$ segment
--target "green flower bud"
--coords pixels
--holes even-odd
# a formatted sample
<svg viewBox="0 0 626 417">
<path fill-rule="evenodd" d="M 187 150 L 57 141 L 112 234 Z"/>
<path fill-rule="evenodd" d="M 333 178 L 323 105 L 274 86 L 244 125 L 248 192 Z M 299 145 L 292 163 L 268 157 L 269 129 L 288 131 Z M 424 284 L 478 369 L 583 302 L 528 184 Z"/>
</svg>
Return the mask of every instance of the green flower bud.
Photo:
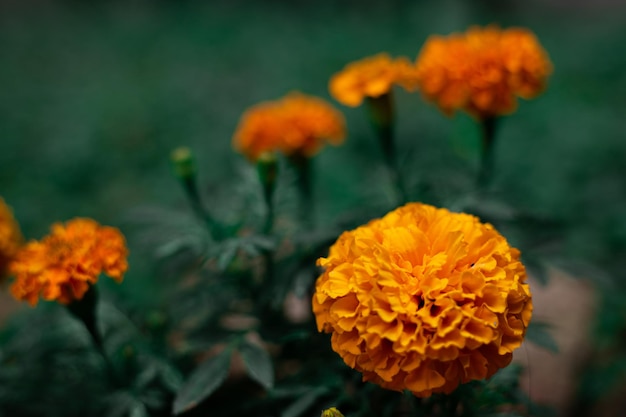
<svg viewBox="0 0 626 417">
<path fill-rule="evenodd" d="M 192 151 L 187 147 L 179 147 L 172 151 L 170 158 L 172 162 L 175 175 L 182 180 L 194 177 L 196 173 L 196 167 L 195 162 Z"/>
</svg>

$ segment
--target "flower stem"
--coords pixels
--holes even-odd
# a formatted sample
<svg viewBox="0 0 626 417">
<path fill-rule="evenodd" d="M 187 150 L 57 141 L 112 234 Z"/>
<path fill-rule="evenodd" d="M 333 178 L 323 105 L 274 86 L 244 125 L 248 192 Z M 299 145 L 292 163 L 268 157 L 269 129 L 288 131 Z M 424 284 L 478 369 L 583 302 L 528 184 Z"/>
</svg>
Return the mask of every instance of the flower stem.
<svg viewBox="0 0 626 417">
<path fill-rule="evenodd" d="M 405 203 L 408 198 L 404 182 L 399 169 L 397 158 L 397 153 L 395 147 L 395 138 L 394 125 L 395 119 L 392 92 L 390 92 L 377 97 L 368 97 L 367 101 L 370 121 L 375 131 L 382 149 L 384 161 L 391 177 L 391 181 L 395 189 L 400 204 Z"/>
<path fill-rule="evenodd" d="M 180 180 L 186 195 L 193 210 L 196 215 L 207 227 L 212 236 L 217 240 L 221 239 L 221 232 L 219 227 L 212 218 L 204 206 L 200 197 L 197 184 L 197 170 L 194 156 L 189 148 L 183 147 L 174 150 L 171 155 L 171 159 L 173 166 L 175 176 Z"/>
<path fill-rule="evenodd" d="M 266 210 L 265 221 L 262 234 L 269 235 L 273 227 L 274 219 L 274 210 L 273 197 L 275 188 L 278 169 L 278 163 L 275 155 L 271 153 L 264 153 L 259 158 L 256 165 L 257 171 L 262 188 L 263 198 Z"/>
<path fill-rule="evenodd" d="M 479 189 L 487 188 L 493 176 L 493 172 L 494 160 L 493 153 L 495 138 L 495 133 L 497 122 L 497 118 L 494 116 L 487 116 L 481 120 L 480 124 L 481 126 L 482 150 L 480 170 L 477 179 L 477 185 Z"/>
<path fill-rule="evenodd" d="M 221 234 L 218 227 L 202 203 L 198 190 L 197 183 L 195 177 L 181 179 L 181 180 L 185 193 L 194 212 L 199 219 L 206 224 L 212 236 L 217 240 L 221 239 Z"/>
<path fill-rule="evenodd" d="M 269 236 L 272 232 L 274 221 L 274 210 L 273 197 L 276 183 L 278 168 L 278 162 L 274 153 L 264 153 L 259 158 L 257 162 L 257 171 L 262 187 L 263 197 L 266 209 L 266 213 L 264 225 L 262 231 L 264 235 Z M 273 258 L 271 249 L 264 249 L 262 253 L 265 266 L 263 285 L 270 285 L 273 280 L 274 270 Z"/>
<path fill-rule="evenodd" d="M 312 227 L 314 208 L 314 206 L 311 161 L 307 156 L 299 153 L 291 155 L 289 159 L 296 170 L 297 180 L 297 187 L 300 195 L 299 202 L 299 214 L 302 225 L 306 228 Z"/>
<path fill-rule="evenodd" d="M 104 346 L 102 337 L 97 327 L 97 315 L 96 310 L 98 298 L 96 287 L 92 285 L 80 300 L 76 300 L 67 305 L 68 311 L 76 318 L 81 321 L 91 336 L 94 346 L 103 359 L 110 381 L 116 385 L 121 386 L 114 366 L 107 354 Z"/>
</svg>

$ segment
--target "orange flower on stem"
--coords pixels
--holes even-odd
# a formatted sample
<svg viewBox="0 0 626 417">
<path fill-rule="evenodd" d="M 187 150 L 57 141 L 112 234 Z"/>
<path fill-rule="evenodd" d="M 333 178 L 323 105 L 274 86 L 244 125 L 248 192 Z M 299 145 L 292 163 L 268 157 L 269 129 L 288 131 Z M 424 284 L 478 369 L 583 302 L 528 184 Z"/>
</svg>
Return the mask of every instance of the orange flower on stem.
<svg viewBox="0 0 626 417">
<path fill-rule="evenodd" d="M 51 234 L 38 241 L 30 241 L 18 252 L 10 266 L 10 271 L 15 278 L 10 289 L 15 299 L 28 301 L 32 305 L 36 305 L 40 297 L 50 301 L 55 300 L 62 304 L 68 304 L 75 300 L 80 300 L 92 285 L 96 283 L 101 272 L 120 282 L 127 269 L 127 250 L 124 237 L 118 229 L 99 225 L 95 220 L 78 218 L 69 221 L 64 224 L 58 223 L 51 226 Z"/>
<path fill-rule="evenodd" d="M 349 366 L 362 372 L 364 381 L 371 381 L 385 388 L 399 391 L 408 390 L 418 397 L 427 397 L 434 393 L 450 393 L 461 383 L 488 378 L 511 361 L 513 351 L 521 345 L 532 314 L 532 302 L 524 268 L 519 259 L 519 251 L 510 247 L 505 239 L 491 225 L 482 223 L 475 216 L 455 213 L 418 203 L 410 203 L 352 231 L 344 232 L 330 249 L 329 257 L 319 259 L 318 264 L 326 270 L 317 280 L 312 305 L 319 331 L 332 333 L 331 346 Z"/>
<path fill-rule="evenodd" d="M 375 131 L 383 153 L 384 161 L 389 171 L 392 182 L 397 192 L 399 201 L 404 202 L 408 199 L 406 189 L 399 171 L 394 138 L 394 112 L 392 88 L 396 84 L 400 85 L 409 91 L 413 91 L 417 85 L 415 77 L 415 69 L 405 57 L 393 59 L 386 53 L 381 53 L 346 65 L 344 69 L 331 77 L 329 84 L 330 93 L 337 101 L 347 106 L 354 107 L 361 105 L 365 99 L 367 105 L 368 117 Z"/>
<path fill-rule="evenodd" d="M 552 65 L 547 54 L 531 31 L 521 28 L 500 29 L 494 25 L 483 28 L 473 27 L 463 34 L 453 34 L 446 37 L 432 35 L 425 43 L 417 59 L 414 77 L 417 84 L 426 98 L 439 106 L 445 113 L 450 114 L 457 110 L 464 110 L 480 119 L 513 113 L 517 106 L 517 96 L 528 100 L 541 93 L 545 87 L 547 78 L 552 71 Z"/>
<path fill-rule="evenodd" d="M 266 152 L 281 152 L 288 156 L 298 154 L 306 157 L 310 157 L 317 153 L 326 142 L 335 145 L 342 143 L 345 137 L 345 121 L 343 115 L 328 103 L 322 99 L 297 92 L 293 92 L 279 100 L 261 103 L 249 109 L 242 117 L 233 138 L 233 146 L 250 159 L 256 161 L 260 155 Z"/>
<path fill-rule="evenodd" d="M 392 89 L 394 84 L 401 83 L 406 89 L 412 89 L 413 85 L 409 80 L 408 74 L 411 70 L 408 60 L 404 58 L 392 59 L 387 53 L 381 53 L 349 64 L 341 71 L 332 76 L 329 85 L 330 94 L 339 102 L 347 106 L 354 107 L 359 106 L 365 97 L 376 98 L 388 94 Z"/>
<path fill-rule="evenodd" d="M 280 152 L 286 155 L 296 170 L 301 206 L 300 212 L 303 225 L 310 222 L 312 207 L 312 188 L 310 163 L 309 159 L 318 152 L 325 143 L 337 145 L 343 142 L 345 135 L 345 120 L 342 114 L 322 99 L 297 92 L 293 92 L 279 100 L 258 104 L 250 109 L 242 116 L 233 139 L 234 147 L 253 161 L 259 162 L 262 155 Z"/>
</svg>

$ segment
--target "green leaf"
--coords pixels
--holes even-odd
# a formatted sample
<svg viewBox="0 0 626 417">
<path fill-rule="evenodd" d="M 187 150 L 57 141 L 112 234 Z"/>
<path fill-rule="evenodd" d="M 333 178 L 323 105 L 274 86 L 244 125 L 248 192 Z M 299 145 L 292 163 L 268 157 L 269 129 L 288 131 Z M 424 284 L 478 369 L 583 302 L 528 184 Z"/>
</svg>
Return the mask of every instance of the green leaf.
<svg viewBox="0 0 626 417">
<path fill-rule="evenodd" d="M 147 417 L 148 414 L 144 404 L 130 391 L 118 391 L 106 397 L 105 396 L 105 401 L 108 406 L 106 409 L 106 415 L 112 417 Z"/>
<path fill-rule="evenodd" d="M 297 417 L 301 415 L 306 411 L 316 402 L 317 398 L 326 392 L 326 388 L 319 388 L 309 392 L 294 402 L 282 412 L 281 417 Z"/>
<path fill-rule="evenodd" d="M 218 355 L 204 362 L 193 372 L 177 394 L 173 406 L 173 414 L 178 415 L 195 407 L 218 389 L 225 380 L 228 375 L 231 361 L 232 350 L 228 348 Z"/>
<path fill-rule="evenodd" d="M 237 253 L 238 249 L 236 242 L 229 242 L 222 247 L 222 252 L 219 254 L 217 262 L 218 268 L 222 271 L 226 270 L 232 261 L 235 257 Z"/>
<path fill-rule="evenodd" d="M 551 327 L 548 323 L 535 321 L 531 321 L 526 333 L 526 339 L 540 347 L 554 353 L 558 353 L 559 349 L 557 344 L 555 340 L 552 336 L 549 331 Z"/>
<path fill-rule="evenodd" d="M 142 403 L 136 402 L 132 407 L 129 411 L 128 417 L 132 417 L 150 417 L 149 416 L 145 407 Z"/>
<path fill-rule="evenodd" d="M 184 250 L 190 249 L 194 249 L 194 252 L 198 252 L 197 246 L 199 246 L 196 237 L 192 236 L 180 236 L 182 237 L 175 238 L 157 247 L 154 255 L 158 258 L 164 258 L 169 257 L 175 254 Z"/>
<path fill-rule="evenodd" d="M 271 389 L 274 384 L 274 371 L 271 358 L 267 351 L 261 347 L 246 341 L 243 341 L 239 348 L 239 351 L 245 364 L 248 375 L 253 379 L 261 384 L 265 389 Z"/>
</svg>

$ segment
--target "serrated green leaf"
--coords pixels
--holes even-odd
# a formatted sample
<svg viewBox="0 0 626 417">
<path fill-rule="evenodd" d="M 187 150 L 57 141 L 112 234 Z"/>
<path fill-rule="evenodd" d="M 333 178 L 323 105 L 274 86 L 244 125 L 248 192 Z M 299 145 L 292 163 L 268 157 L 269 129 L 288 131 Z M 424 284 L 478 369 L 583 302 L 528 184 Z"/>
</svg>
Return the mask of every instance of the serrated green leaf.
<svg viewBox="0 0 626 417">
<path fill-rule="evenodd" d="M 158 258 L 164 258 L 169 257 L 179 252 L 190 248 L 194 248 L 197 250 L 198 245 L 196 241 L 193 236 L 181 236 L 181 237 L 173 239 L 157 247 L 154 255 Z"/>
<path fill-rule="evenodd" d="M 145 367 L 135 378 L 133 384 L 136 388 L 140 390 L 148 386 L 158 375 L 158 368 L 154 362 L 148 362 Z"/>
<path fill-rule="evenodd" d="M 204 362 L 193 372 L 177 394 L 173 406 L 173 414 L 178 415 L 195 407 L 218 389 L 225 380 L 228 375 L 230 366 L 232 351 L 231 349 L 226 349 L 218 355 Z"/>
<path fill-rule="evenodd" d="M 261 347 L 245 341 L 239 346 L 239 351 L 245 364 L 248 375 L 253 379 L 261 384 L 265 389 L 271 389 L 274 384 L 274 371 L 271 358 L 267 351 Z"/>
<path fill-rule="evenodd" d="M 138 402 L 137 402 L 133 404 L 133 406 L 129 410 L 128 416 L 131 417 L 147 417 L 149 416 L 145 407 L 142 403 Z"/>
<path fill-rule="evenodd" d="M 266 250 L 272 250 L 276 248 L 276 244 L 275 240 L 269 237 L 263 236 L 253 236 L 248 239 L 257 247 Z"/>
<path fill-rule="evenodd" d="M 175 391 L 181 388 L 182 382 L 182 378 L 180 372 L 173 366 L 167 363 L 163 363 L 161 370 L 161 379 L 166 388 L 172 391 Z"/>
<path fill-rule="evenodd" d="M 554 353 L 558 353 L 559 349 L 557 344 L 555 340 L 549 332 L 550 326 L 548 323 L 535 321 L 531 321 L 526 333 L 526 339 L 538 346 L 543 348 L 549 351 Z"/>
<path fill-rule="evenodd" d="M 241 241 L 240 244 L 241 249 L 247 254 L 253 257 L 259 256 L 260 255 L 260 251 L 258 247 L 251 241 Z"/>
<path fill-rule="evenodd" d="M 105 398 L 106 403 L 109 405 L 106 410 L 106 415 L 112 417 L 147 416 L 144 404 L 139 399 L 135 397 L 134 393 L 127 391 L 118 391 Z"/>
<path fill-rule="evenodd" d="M 226 245 L 222 249 L 222 251 L 218 257 L 217 264 L 218 268 L 223 271 L 227 269 L 231 262 L 237 254 L 238 246 L 234 242 L 230 242 L 230 243 Z"/>
<path fill-rule="evenodd" d="M 304 395 L 294 402 L 282 412 L 281 417 L 297 417 L 301 415 L 305 412 L 315 403 L 319 396 L 325 392 L 325 389 L 316 389 L 318 390 L 313 390 Z"/>
</svg>

